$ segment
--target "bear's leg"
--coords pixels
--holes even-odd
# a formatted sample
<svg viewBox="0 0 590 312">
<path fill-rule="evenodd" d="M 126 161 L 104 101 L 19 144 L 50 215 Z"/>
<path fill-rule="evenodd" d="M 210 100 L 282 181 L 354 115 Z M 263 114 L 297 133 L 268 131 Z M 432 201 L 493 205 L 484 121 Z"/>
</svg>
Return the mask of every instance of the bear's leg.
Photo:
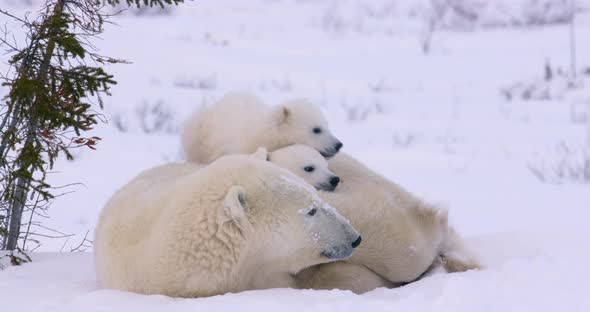
<svg viewBox="0 0 590 312">
<path fill-rule="evenodd" d="M 454 272 L 461 272 L 469 270 L 477 270 L 483 268 L 473 253 L 468 249 L 463 240 L 456 232 L 453 228 L 449 227 L 441 255 L 443 258 L 443 266 L 447 272 L 451 273 Z"/>
<path fill-rule="evenodd" d="M 364 266 L 343 261 L 339 261 L 318 265 L 304 270 L 297 275 L 298 283 L 298 287 L 303 288 L 319 289 L 326 290 L 332 289 L 349 290 L 357 294 L 361 294 L 381 287 L 393 288 L 399 286 L 386 280 Z"/>
</svg>

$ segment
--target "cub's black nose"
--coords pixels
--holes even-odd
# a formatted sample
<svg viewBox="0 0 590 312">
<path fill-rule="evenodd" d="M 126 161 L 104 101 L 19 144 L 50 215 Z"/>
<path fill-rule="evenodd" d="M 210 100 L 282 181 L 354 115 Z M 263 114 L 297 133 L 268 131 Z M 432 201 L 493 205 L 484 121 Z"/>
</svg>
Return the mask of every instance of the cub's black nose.
<svg viewBox="0 0 590 312">
<path fill-rule="evenodd" d="M 359 234 L 359 237 L 353 242 L 352 243 L 352 248 L 355 248 L 359 246 L 362 240 L 361 236 Z"/>
<path fill-rule="evenodd" d="M 339 184 L 340 180 L 340 178 L 336 176 L 333 176 L 330 180 L 330 184 L 335 187 Z"/>
<path fill-rule="evenodd" d="M 338 151 L 343 147 L 343 143 L 341 142 L 337 142 L 339 143 L 336 143 L 334 147 L 336 151 Z"/>
</svg>

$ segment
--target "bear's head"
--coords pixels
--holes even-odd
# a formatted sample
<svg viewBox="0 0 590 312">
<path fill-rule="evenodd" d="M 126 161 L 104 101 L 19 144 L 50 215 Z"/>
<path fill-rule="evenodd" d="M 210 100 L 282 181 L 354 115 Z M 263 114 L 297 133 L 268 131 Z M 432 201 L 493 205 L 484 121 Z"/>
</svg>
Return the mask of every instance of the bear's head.
<svg viewBox="0 0 590 312">
<path fill-rule="evenodd" d="M 278 266 L 292 274 L 312 265 L 342 259 L 350 256 L 355 248 L 360 244 L 361 236 L 342 215 L 320 199 L 316 190 L 297 176 L 269 162 L 251 156 L 241 155 L 230 155 L 222 157 L 209 166 L 213 167 L 224 164 L 235 169 L 226 174 L 227 180 L 225 197 L 218 213 L 218 223 L 231 225 L 244 235 L 247 247 L 246 252 L 250 254 L 243 257 L 271 265 L 273 271 Z"/>
<path fill-rule="evenodd" d="M 278 149 L 269 154 L 265 148 L 260 147 L 255 154 L 258 158 L 267 160 L 278 166 L 286 169 L 298 176 L 313 186 L 318 190 L 327 191 L 334 191 L 340 181 L 339 177 L 329 170 L 327 160 L 316 150 L 306 145 L 298 144 L 288 146 Z"/>
<path fill-rule="evenodd" d="M 310 146 L 317 150 L 323 156 L 327 158 L 334 156 L 342 147 L 343 145 L 338 139 L 331 134 L 327 121 L 319 108 L 308 101 L 303 99 L 297 99 L 286 102 L 275 108 L 272 116 L 279 128 L 277 132 L 281 134 L 281 139 L 284 146 L 298 143 Z"/>
</svg>

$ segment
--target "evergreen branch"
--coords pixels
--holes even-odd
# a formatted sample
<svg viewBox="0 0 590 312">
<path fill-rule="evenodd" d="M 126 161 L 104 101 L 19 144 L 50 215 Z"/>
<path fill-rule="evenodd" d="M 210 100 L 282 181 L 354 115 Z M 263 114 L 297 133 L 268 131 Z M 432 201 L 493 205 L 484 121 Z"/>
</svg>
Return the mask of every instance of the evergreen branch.
<svg viewBox="0 0 590 312">
<path fill-rule="evenodd" d="M 130 6 L 160 6 L 181 4 L 184 0 L 47 0 L 41 9 L 39 19 L 32 22 L 15 16 L 1 9 L 0 13 L 11 18 L 25 26 L 28 31 L 26 35 L 26 45 L 21 49 L 9 42 L 6 28 L 0 42 L 11 56 L 8 63 L 13 68 L 12 77 L 2 76 L 2 85 L 9 88 L 8 95 L 2 99 L 0 110 L 0 210 L 0 249 L 14 250 L 9 257 L 14 265 L 29 261 L 26 255 L 20 256 L 27 247 L 33 250 L 40 245 L 35 236 L 58 237 L 71 237 L 41 234 L 37 233 L 35 228 L 45 229 L 35 218 L 48 218 L 47 210 L 51 199 L 64 194 L 55 195 L 56 188 L 46 182 L 47 173 L 51 170 L 60 154 L 73 159 L 70 149 L 80 147 L 94 148 L 101 138 L 95 137 L 84 137 L 83 133 L 105 119 L 91 108 L 96 105 L 102 108 L 102 95 L 109 95 L 110 88 L 117 83 L 113 76 L 100 67 L 105 64 L 130 62 L 99 55 L 92 41 L 98 38 L 111 15 L 101 11 L 106 6 L 115 6 L 122 2 Z M 90 241 L 85 237 L 77 248 L 85 247 Z M 30 213 L 24 221 L 23 213 Z M 95 63 L 91 67 L 86 63 Z"/>
</svg>

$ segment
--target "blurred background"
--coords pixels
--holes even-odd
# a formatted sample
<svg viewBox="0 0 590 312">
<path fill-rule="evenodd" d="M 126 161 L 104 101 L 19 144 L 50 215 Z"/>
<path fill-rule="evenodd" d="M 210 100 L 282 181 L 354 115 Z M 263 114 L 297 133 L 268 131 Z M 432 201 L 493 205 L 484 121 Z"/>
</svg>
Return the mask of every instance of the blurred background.
<svg viewBox="0 0 590 312">
<path fill-rule="evenodd" d="M 66 194 L 55 199 L 37 233 L 58 238 L 39 237 L 39 250 L 64 250 L 79 245 L 85 234 L 90 241 L 98 213 L 111 194 L 142 170 L 165 162 L 182 161 L 179 133 L 185 119 L 197 108 L 210 105 L 228 91 L 242 90 L 255 93 L 271 106 L 290 98 L 305 97 L 322 108 L 336 136 L 344 143 L 344 152 L 354 155 L 373 169 L 428 200 L 450 208 L 451 219 L 460 232 L 469 237 L 492 233 L 553 228 L 584 229 L 589 215 L 590 183 L 590 0 L 382 0 L 200 0 L 164 9 L 127 9 L 112 18 L 100 40 L 92 42 L 102 54 L 131 62 L 107 66 L 119 84 L 105 100 L 104 122 L 91 133 L 102 138 L 96 150 L 75 149 L 73 161 L 59 160 L 48 180 L 54 185 L 78 184 L 62 189 Z M 43 2 L 36 0 L 0 0 L 0 7 L 20 17 L 31 11 L 31 19 Z M 12 21 L 0 15 L 0 24 L 13 32 L 17 41 L 22 37 Z M 1 55 L 0 70 L 7 72 L 9 55 Z M 8 89 L 0 87 L 0 95 L 4 96 Z"/>
</svg>

